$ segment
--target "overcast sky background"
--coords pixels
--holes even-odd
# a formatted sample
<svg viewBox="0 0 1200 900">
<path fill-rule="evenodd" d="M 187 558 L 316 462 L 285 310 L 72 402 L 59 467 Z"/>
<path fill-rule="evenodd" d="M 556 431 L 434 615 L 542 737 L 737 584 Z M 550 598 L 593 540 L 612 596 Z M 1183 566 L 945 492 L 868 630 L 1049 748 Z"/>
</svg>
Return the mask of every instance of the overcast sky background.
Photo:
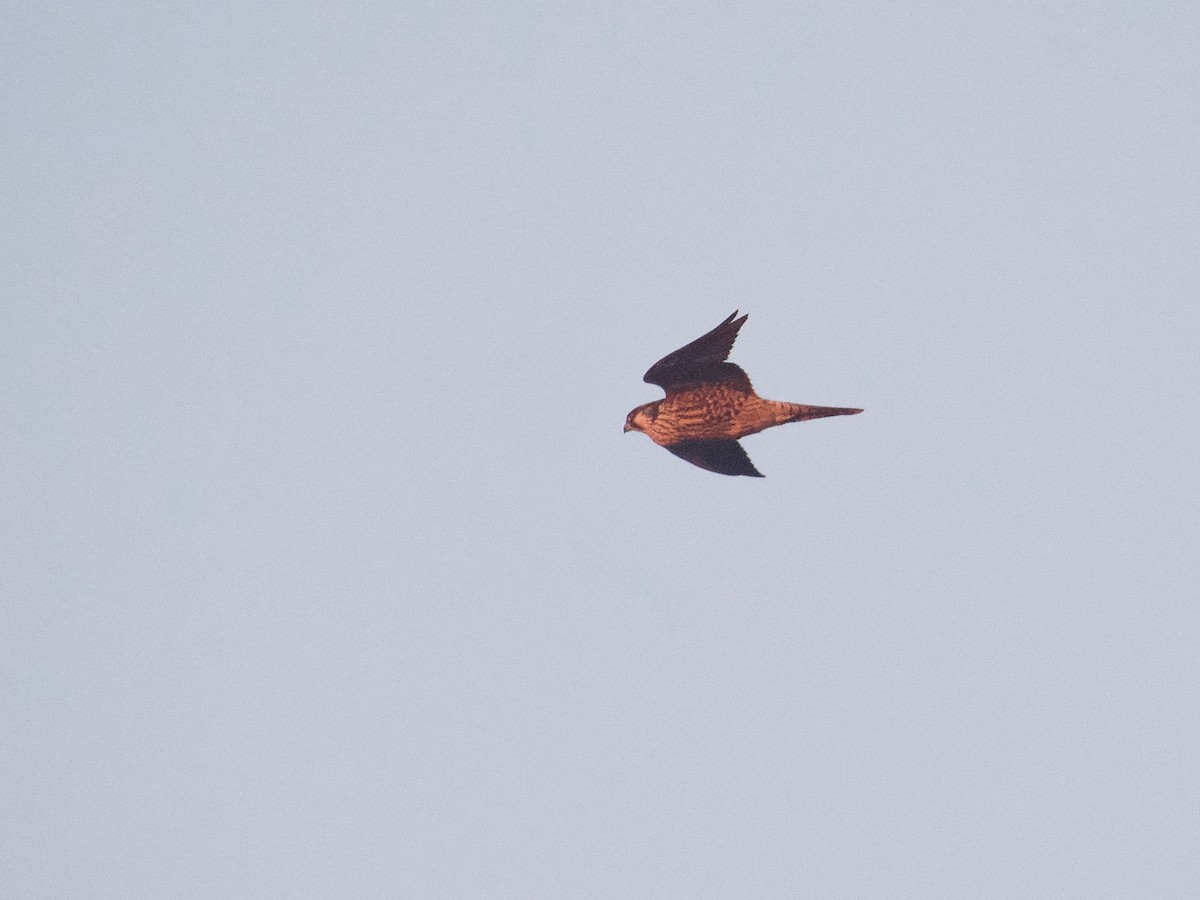
<svg viewBox="0 0 1200 900">
<path fill-rule="evenodd" d="M 1 16 L 0 264 L 0 896 L 17 898 L 776 897 L 1195 897 L 1200 848 L 1200 6 L 1194 3 L 438 3 L 16 3 Z M 621 428 L 627 410 L 661 395 L 640 376 L 656 360 L 738 309 L 751 313 L 733 354 L 769 398 L 866 408 L 864 415 L 775 428 L 744 443 L 765 481 L 706 474 Z"/>
</svg>

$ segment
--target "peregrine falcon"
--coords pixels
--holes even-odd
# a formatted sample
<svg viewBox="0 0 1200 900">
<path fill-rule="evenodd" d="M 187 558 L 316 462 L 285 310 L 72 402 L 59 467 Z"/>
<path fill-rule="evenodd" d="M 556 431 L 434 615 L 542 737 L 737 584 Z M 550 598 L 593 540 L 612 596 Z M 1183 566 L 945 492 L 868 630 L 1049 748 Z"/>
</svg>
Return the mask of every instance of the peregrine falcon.
<svg viewBox="0 0 1200 900">
<path fill-rule="evenodd" d="M 636 407 L 627 416 L 623 431 L 640 431 L 677 456 L 701 468 L 721 474 L 761 477 L 737 439 L 776 425 L 823 417 L 858 414 L 862 409 L 812 406 L 764 399 L 757 394 L 744 370 L 727 360 L 739 330 L 748 317 L 735 312 L 713 330 L 656 362 L 644 375 L 644 382 L 664 388 L 666 398 Z"/>
</svg>

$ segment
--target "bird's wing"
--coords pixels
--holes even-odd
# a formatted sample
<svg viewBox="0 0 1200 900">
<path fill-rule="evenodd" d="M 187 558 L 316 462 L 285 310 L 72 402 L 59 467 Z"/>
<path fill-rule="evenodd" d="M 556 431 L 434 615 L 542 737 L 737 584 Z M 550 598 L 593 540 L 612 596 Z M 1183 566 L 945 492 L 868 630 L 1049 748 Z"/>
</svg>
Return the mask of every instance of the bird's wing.
<svg viewBox="0 0 1200 900">
<path fill-rule="evenodd" d="M 703 469 L 721 474 L 734 476 L 741 475 L 756 477 L 764 477 L 754 466 L 745 451 L 737 440 L 693 440 L 665 446 L 671 453 Z"/>
<path fill-rule="evenodd" d="M 733 363 L 726 362 L 741 327 L 747 319 L 747 314 L 738 318 L 736 310 L 716 328 L 656 362 L 644 375 L 644 382 L 661 386 L 670 395 L 682 385 L 702 383 L 727 383 L 747 391 L 752 391 L 749 380 L 744 371 Z"/>
</svg>

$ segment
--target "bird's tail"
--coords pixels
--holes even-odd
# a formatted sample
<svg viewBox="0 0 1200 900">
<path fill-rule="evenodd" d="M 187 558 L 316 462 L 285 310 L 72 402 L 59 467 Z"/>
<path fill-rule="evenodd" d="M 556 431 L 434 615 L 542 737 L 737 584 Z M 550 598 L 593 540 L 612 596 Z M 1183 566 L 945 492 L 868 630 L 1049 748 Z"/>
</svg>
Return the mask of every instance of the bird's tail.
<svg viewBox="0 0 1200 900">
<path fill-rule="evenodd" d="M 856 408 L 838 408 L 806 405 L 780 402 L 781 414 L 780 423 L 794 422 L 825 417 L 859 414 L 864 410 Z"/>
</svg>

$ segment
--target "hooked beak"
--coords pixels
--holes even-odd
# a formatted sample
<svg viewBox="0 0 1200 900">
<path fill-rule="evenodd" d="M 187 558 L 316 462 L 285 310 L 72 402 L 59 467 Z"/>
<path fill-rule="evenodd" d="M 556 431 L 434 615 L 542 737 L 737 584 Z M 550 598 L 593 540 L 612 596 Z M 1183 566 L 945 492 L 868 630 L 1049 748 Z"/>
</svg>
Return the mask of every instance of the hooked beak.
<svg viewBox="0 0 1200 900">
<path fill-rule="evenodd" d="M 623 428 L 623 432 L 628 432 L 632 429 L 631 425 L 627 422 L 626 421 Z"/>
</svg>

